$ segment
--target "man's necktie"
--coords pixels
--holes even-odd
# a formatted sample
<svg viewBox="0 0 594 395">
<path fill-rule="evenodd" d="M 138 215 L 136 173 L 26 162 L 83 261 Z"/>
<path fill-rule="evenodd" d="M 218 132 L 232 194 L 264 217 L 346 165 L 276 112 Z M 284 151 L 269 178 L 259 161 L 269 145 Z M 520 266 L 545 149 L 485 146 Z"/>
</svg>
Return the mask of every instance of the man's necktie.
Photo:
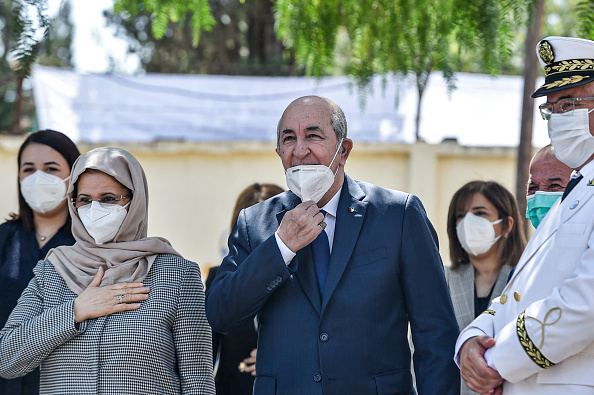
<svg viewBox="0 0 594 395">
<path fill-rule="evenodd" d="M 562 200 L 561 200 L 562 202 L 565 198 L 570 192 L 579 182 L 583 177 L 581 174 L 579 177 L 574 178 L 569 181 L 566 187 L 562 196 Z"/>
<path fill-rule="evenodd" d="M 318 282 L 322 296 L 323 296 L 325 283 L 326 281 L 330 256 L 329 239 L 324 229 L 312 243 L 314 263 L 315 265 Z M 322 214 L 326 215 L 326 213 L 322 210 Z"/>
</svg>

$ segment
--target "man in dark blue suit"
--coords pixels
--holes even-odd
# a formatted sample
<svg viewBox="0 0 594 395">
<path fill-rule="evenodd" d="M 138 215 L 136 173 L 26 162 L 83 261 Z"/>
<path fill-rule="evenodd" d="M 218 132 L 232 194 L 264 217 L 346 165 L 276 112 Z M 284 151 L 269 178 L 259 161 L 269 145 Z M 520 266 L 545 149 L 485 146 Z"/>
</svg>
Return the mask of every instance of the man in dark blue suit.
<svg viewBox="0 0 594 395">
<path fill-rule="evenodd" d="M 258 316 L 259 337 L 254 394 L 413 394 L 410 351 L 407 335 L 409 322 L 414 346 L 414 367 L 418 394 L 459 394 L 459 374 L 452 358 L 458 328 L 448 293 L 437 245 L 437 236 L 418 198 L 413 195 L 381 188 L 367 183 L 356 181 L 345 175 L 344 167 L 354 143 L 346 137 L 346 120 L 341 109 L 330 100 L 315 96 L 298 98 L 287 107 L 278 125 L 276 150 L 282 161 L 290 190 L 242 211 L 229 237 L 229 250 L 207 295 L 206 310 L 211 327 L 218 332 L 226 332 Z"/>
</svg>

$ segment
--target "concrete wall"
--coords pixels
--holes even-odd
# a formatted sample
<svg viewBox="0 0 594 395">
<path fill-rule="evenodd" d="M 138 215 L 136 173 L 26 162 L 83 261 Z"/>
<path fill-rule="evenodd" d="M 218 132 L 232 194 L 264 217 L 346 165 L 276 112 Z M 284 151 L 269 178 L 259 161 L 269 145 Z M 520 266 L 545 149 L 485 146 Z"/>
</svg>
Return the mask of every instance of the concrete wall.
<svg viewBox="0 0 594 395">
<path fill-rule="evenodd" d="M 149 235 L 165 237 L 188 259 L 198 262 L 204 267 L 220 263 L 221 238 L 226 235 L 236 198 L 243 188 L 254 182 L 273 183 L 286 187 L 282 165 L 274 150 L 274 143 L 202 143 L 161 142 L 152 144 L 117 144 L 130 152 L 142 163 L 148 179 L 150 195 L 149 210 Z M 430 218 L 438 232 L 442 257 L 445 263 L 449 263 L 446 224 L 447 211 L 451 197 L 458 188 L 470 180 L 496 180 L 512 191 L 515 184 L 516 148 L 490 148 L 462 147 L 453 142 L 432 145 L 423 143 L 409 144 L 360 144 L 356 142 L 346 167 L 347 174 L 356 179 L 367 181 L 386 188 L 402 190 L 418 195 L 423 202 Z M 19 147 L 24 138 L 0 136 L 0 215 L 4 218 L 17 209 L 17 169 L 16 158 Z M 96 146 L 80 145 L 81 153 Z"/>
</svg>

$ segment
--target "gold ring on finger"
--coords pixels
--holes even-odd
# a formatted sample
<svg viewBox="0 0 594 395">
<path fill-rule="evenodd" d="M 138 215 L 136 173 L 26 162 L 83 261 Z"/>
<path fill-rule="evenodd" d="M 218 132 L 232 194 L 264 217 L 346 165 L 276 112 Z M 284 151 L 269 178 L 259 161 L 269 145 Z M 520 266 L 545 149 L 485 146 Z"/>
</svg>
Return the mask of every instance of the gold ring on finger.
<svg viewBox="0 0 594 395">
<path fill-rule="evenodd" d="M 247 366 L 244 362 L 240 362 L 238 366 L 238 370 L 242 373 L 246 371 Z"/>
<path fill-rule="evenodd" d="M 326 227 L 327 225 L 325 222 L 320 222 L 318 225 L 321 229 L 323 232 Z"/>
</svg>

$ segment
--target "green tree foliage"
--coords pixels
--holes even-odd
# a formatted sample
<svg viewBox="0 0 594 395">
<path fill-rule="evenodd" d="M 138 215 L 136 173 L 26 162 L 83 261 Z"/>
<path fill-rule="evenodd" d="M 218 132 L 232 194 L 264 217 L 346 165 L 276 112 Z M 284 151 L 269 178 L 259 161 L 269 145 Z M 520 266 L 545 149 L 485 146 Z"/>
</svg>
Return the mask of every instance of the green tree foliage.
<svg viewBox="0 0 594 395">
<path fill-rule="evenodd" d="M 137 15 L 147 13 L 151 14 L 152 24 L 152 33 L 155 38 L 160 39 L 164 37 L 168 27 L 169 22 L 185 24 L 189 22 L 192 33 L 192 42 L 194 46 L 198 45 L 200 35 L 202 31 L 210 31 L 215 24 L 215 20 L 211 13 L 208 0 L 195 0 L 191 1 L 175 0 L 114 0 L 114 12 L 119 13 L 125 11 L 133 15 Z M 189 13 L 190 17 L 186 18 Z"/>
<path fill-rule="evenodd" d="M 579 19 L 578 36 L 586 38 L 594 39 L 594 0 L 578 0 L 577 10 L 579 15 Z"/>
<path fill-rule="evenodd" d="M 72 25 L 69 19 L 70 15 L 70 6 L 68 1 L 63 3 L 58 16 L 52 20 L 46 14 L 46 1 L 0 0 L 0 133 L 17 133 L 23 131 L 28 131 L 35 127 L 33 106 L 30 82 L 25 78 L 29 75 L 31 66 L 38 60 L 41 64 L 66 67 L 70 65 L 71 59 L 70 49 L 72 32 Z"/>
<path fill-rule="evenodd" d="M 418 124 L 421 100 L 430 74 L 433 70 L 442 70 L 450 89 L 454 88 L 454 70 L 460 70 L 461 66 L 471 70 L 494 74 L 517 71 L 522 68 L 511 64 L 513 50 L 522 48 L 523 40 L 517 40 L 522 34 L 533 6 L 532 0 L 331 0 L 276 0 L 276 8 L 278 15 L 278 33 L 289 48 L 295 48 L 298 63 L 305 65 L 308 73 L 319 77 L 331 72 L 331 68 L 337 64 L 337 31 L 346 30 L 348 38 L 346 61 L 345 71 L 357 78 L 360 86 L 365 87 L 373 74 L 411 76 L 417 88 L 419 99 L 417 110 L 417 139 L 419 136 Z M 578 32 L 584 37 L 591 37 L 590 33 L 594 28 L 594 0 L 569 0 L 577 3 L 579 26 Z M 554 8 L 564 8 L 565 14 L 569 14 L 567 8 L 551 0 Z"/>
<path fill-rule="evenodd" d="M 319 77 L 329 73 L 336 61 L 337 32 L 341 29 L 346 29 L 349 40 L 346 71 L 357 78 L 363 88 L 374 74 L 411 75 L 421 100 L 430 74 L 433 70 L 442 70 L 450 88 L 454 87 L 454 71 L 463 53 L 472 53 L 475 63 L 480 63 L 483 69 L 494 74 L 510 57 L 514 39 L 514 28 L 525 18 L 527 1 L 517 0 L 485 0 L 470 2 L 465 0 L 277 0 L 276 7 L 278 14 L 278 34 L 290 48 L 295 48 L 298 63 L 305 65 L 307 72 Z"/>
<path fill-rule="evenodd" d="M 197 47 L 192 45 L 193 27 L 189 22 L 193 17 L 189 11 L 178 23 L 169 22 L 162 37 L 158 40 L 154 34 L 154 14 L 144 11 L 134 15 L 125 10 L 117 13 L 106 12 L 105 16 L 111 24 L 117 27 L 117 34 L 126 38 L 129 44 L 129 51 L 138 55 L 145 70 L 149 72 L 223 74 L 232 75 L 292 75 L 299 74 L 301 69 L 295 66 L 294 57 L 286 50 L 278 39 L 274 30 L 275 20 L 271 0 L 251 0 L 245 4 L 235 0 L 213 0 L 209 3 L 212 14 L 218 23 L 210 30 L 203 33 Z"/>
</svg>

